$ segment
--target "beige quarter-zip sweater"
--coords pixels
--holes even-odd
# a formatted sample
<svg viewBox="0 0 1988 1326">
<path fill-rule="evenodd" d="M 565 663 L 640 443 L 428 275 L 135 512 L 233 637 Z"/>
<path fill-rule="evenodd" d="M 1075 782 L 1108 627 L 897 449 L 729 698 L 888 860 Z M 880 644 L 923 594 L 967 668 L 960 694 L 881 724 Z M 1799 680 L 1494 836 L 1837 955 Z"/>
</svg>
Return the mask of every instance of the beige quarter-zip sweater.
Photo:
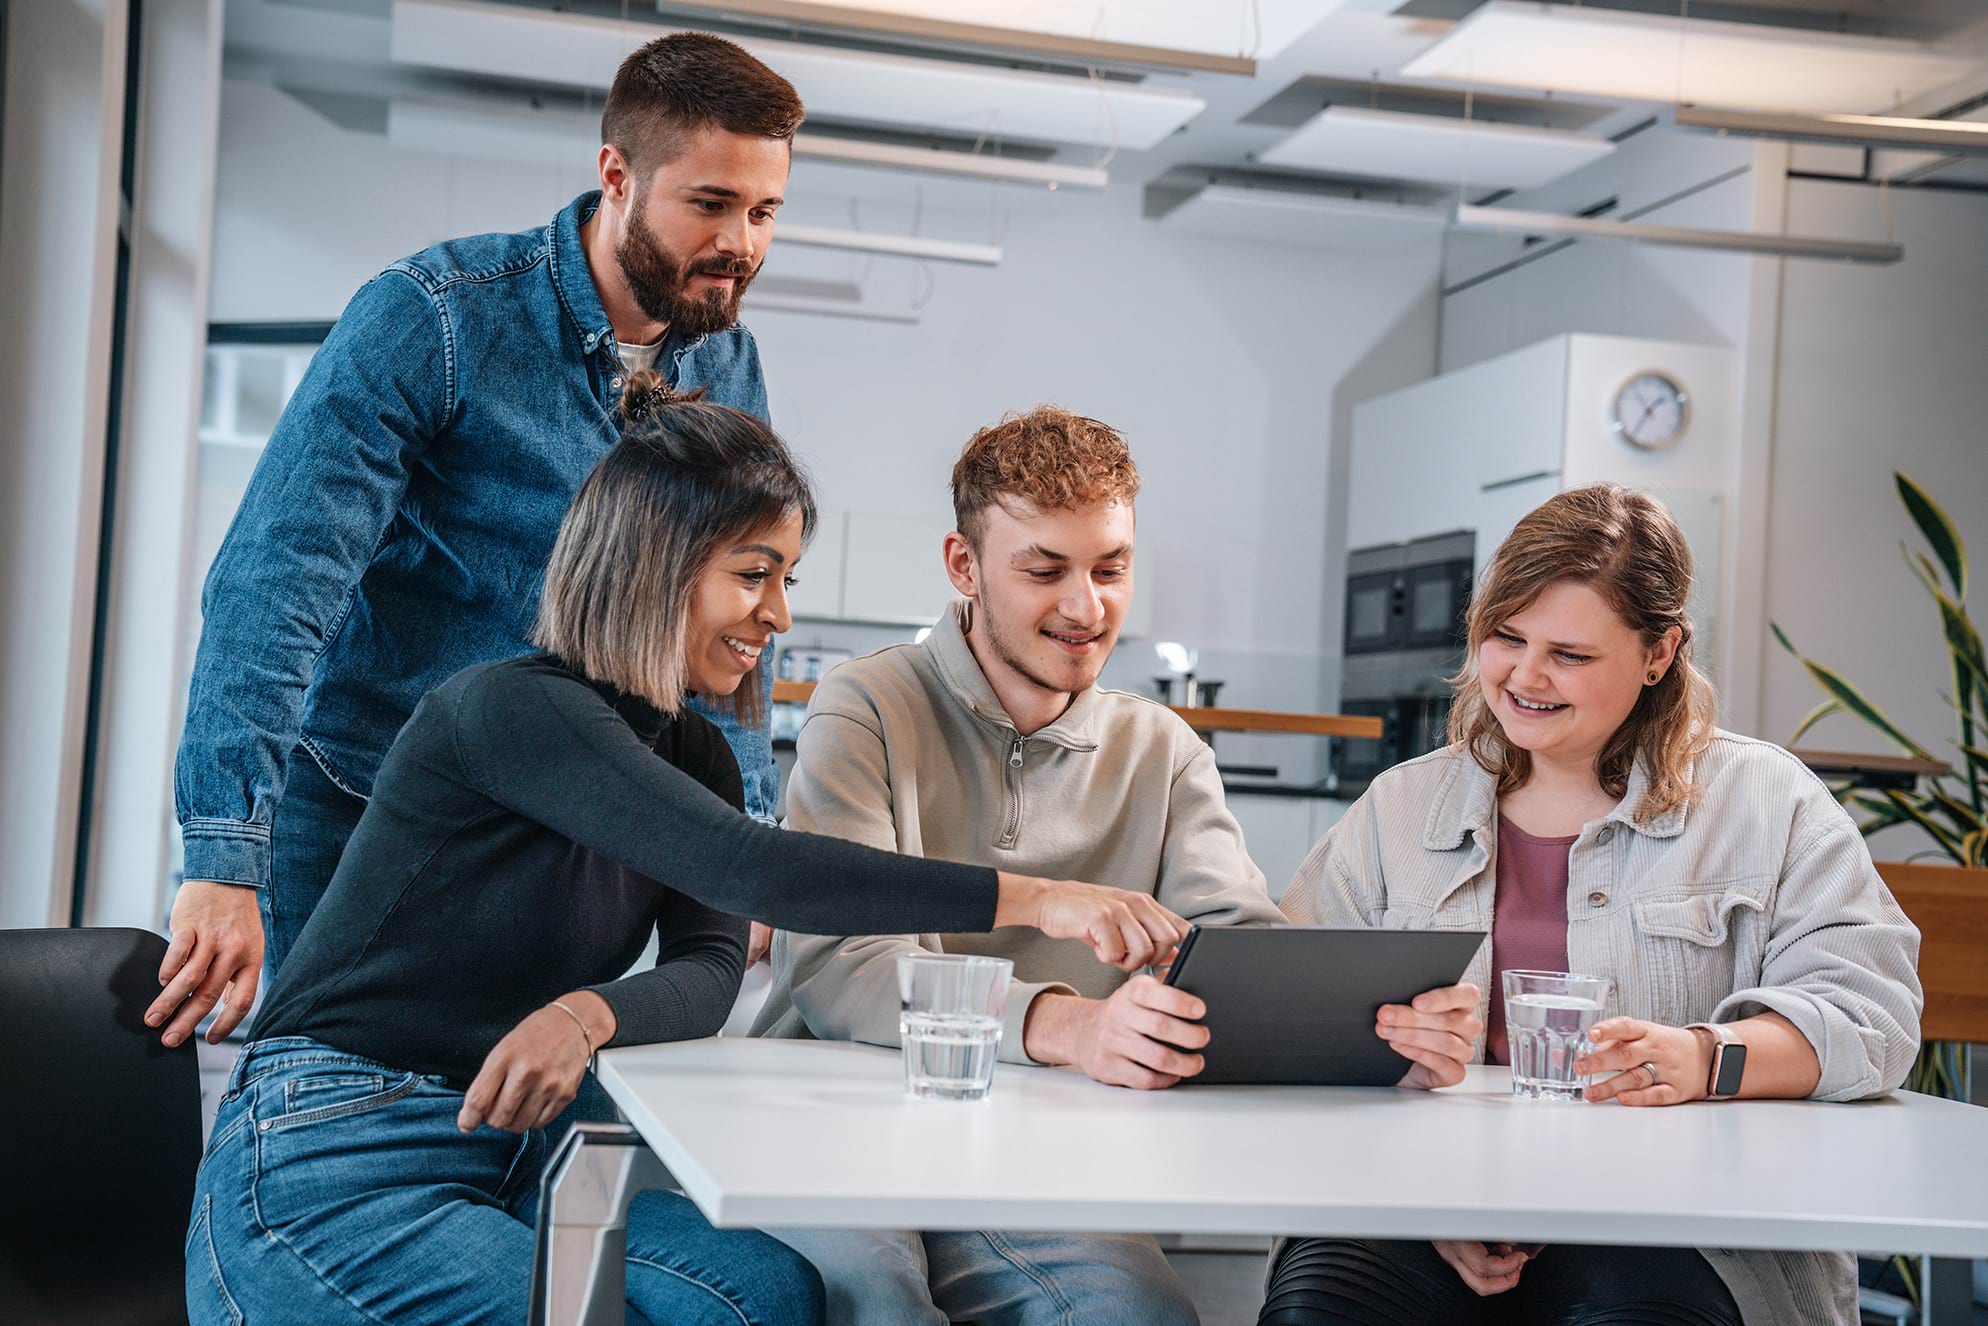
<svg viewBox="0 0 1988 1326">
<path fill-rule="evenodd" d="M 1166 707 L 1131 694 L 1093 688 L 1078 695 L 1061 718 L 1024 738 L 994 695 L 967 643 L 972 604 L 955 602 L 924 643 L 896 646 L 837 667 L 817 687 L 798 741 L 798 762 L 788 782 L 787 826 L 895 851 L 1053 878 L 1082 880 L 1150 894 L 1185 919 L 1204 925 L 1284 923 L 1228 809 L 1210 747 Z M 1127 979 L 1078 941 L 1049 939 L 1031 928 L 1010 927 L 979 935 L 910 934 L 825 937 L 780 933 L 774 942 L 774 986 L 753 1034 L 898 1044 L 897 954 L 922 950 L 1004 956 L 1014 961 L 1000 1056 L 1024 1064 L 1023 1027 L 1030 1001 L 1045 990 L 1104 998 Z"/>
</svg>

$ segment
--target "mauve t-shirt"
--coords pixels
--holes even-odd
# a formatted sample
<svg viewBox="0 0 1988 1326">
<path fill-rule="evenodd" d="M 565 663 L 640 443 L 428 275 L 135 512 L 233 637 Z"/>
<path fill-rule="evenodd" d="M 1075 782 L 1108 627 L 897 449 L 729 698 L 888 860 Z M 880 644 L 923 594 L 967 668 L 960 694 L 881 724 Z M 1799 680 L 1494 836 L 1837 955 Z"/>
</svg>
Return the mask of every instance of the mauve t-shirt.
<svg viewBox="0 0 1988 1326">
<path fill-rule="evenodd" d="M 1567 896 L 1570 850 L 1579 835 L 1547 838 L 1526 834 L 1501 815 L 1498 822 L 1490 1005 L 1486 1047 L 1491 1062 L 1509 1065 L 1509 1046 L 1504 1014 L 1502 975 L 1507 970 L 1567 971 Z"/>
</svg>

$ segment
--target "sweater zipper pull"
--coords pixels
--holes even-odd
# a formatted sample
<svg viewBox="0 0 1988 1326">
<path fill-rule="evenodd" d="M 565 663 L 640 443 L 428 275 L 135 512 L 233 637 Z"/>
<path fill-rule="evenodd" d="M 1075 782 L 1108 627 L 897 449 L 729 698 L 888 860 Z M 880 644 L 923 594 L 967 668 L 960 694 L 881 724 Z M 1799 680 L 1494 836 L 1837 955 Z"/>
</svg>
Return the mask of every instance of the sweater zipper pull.
<svg viewBox="0 0 1988 1326">
<path fill-rule="evenodd" d="M 1023 764 L 1023 741 L 1018 735 L 1013 742 L 1008 763 L 1011 768 L 1020 769 Z"/>
</svg>

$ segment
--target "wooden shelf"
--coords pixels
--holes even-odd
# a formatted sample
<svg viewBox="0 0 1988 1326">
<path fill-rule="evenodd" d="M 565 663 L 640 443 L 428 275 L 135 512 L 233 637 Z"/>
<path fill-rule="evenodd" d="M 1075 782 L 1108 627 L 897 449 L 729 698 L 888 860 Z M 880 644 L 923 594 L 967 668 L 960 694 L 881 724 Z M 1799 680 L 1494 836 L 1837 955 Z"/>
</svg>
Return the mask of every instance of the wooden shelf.
<svg viewBox="0 0 1988 1326">
<path fill-rule="evenodd" d="M 1241 731 L 1378 739 L 1382 732 L 1382 720 L 1376 717 L 1323 714 L 1288 713 L 1203 707 L 1175 707 L 1171 709 L 1198 732 Z M 815 683 L 777 680 L 773 688 L 773 700 L 784 703 L 806 703 L 812 696 Z"/>
</svg>

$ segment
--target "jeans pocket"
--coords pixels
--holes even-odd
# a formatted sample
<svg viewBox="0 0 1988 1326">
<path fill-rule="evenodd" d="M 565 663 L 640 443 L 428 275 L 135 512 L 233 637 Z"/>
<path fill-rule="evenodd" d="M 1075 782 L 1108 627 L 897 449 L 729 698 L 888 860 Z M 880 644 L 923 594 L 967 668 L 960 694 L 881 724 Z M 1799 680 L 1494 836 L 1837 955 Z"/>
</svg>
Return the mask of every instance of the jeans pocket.
<svg viewBox="0 0 1988 1326">
<path fill-rule="evenodd" d="M 342 1062 L 299 1071 L 286 1080 L 267 1079 L 257 1084 L 252 1127 L 246 1131 L 252 1145 L 251 1198 L 258 1228 L 275 1234 L 342 1208 L 356 1197 L 405 1181 L 430 1161 L 426 1151 L 439 1139 L 452 1140 L 461 1095 L 436 1088 L 419 1074 L 380 1071 L 378 1086 L 369 1068 Z M 307 1079 L 314 1085 L 292 1090 Z"/>
<path fill-rule="evenodd" d="M 189 1326 L 244 1326 L 244 1316 L 225 1283 L 212 1237 L 211 1215 L 212 1195 L 206 1193 L 201 1199 L 187 1237 L 185 1253 L 186 1303 Z"/>
<path fill-rule="evenodd" d="M 319 1073 L 306 1073 L 283 1081 L 282 1112 L 272 1115 L 258 1112 L 257 1129 L 263 1133 L 278 1132 L 313 1123 L 364 1113 L 404 1098 L 420 1085 L 422 1078 L 410 1072 L 389 1080 L 385 1074 L 360 1072 L 342 1066 Z"/>
</svg>

